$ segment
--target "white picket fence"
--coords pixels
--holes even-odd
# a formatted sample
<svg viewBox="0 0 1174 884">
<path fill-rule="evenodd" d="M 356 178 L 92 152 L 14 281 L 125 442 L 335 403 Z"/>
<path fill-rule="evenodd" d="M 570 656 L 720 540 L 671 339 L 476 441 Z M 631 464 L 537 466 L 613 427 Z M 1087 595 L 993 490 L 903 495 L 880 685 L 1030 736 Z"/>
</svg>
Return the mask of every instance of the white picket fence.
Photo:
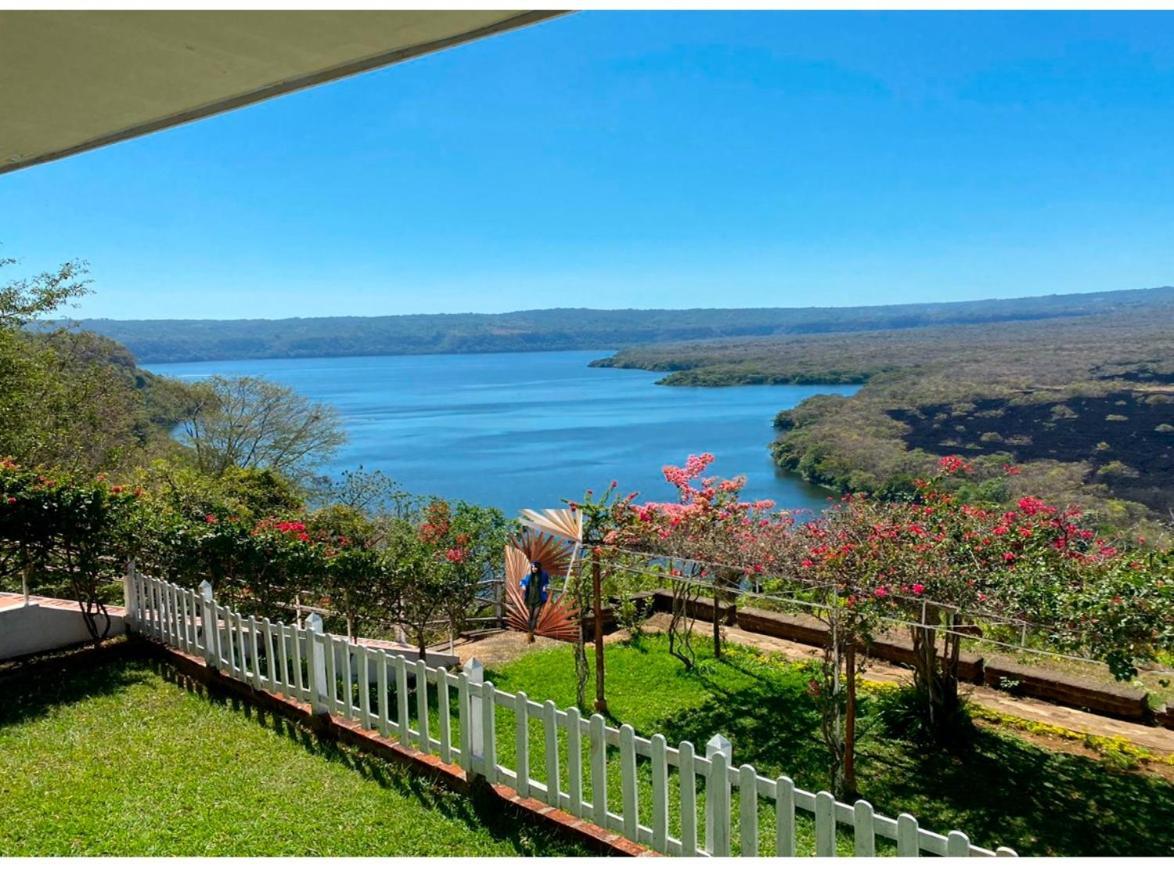
<svg viewBox="0 0 1174 884">
<path fill-rule="evenodd" d="M 136 632 L 204 659 L 219 671 L 256 688 L 307 702 L 315 712 L 344 718 L 500 784 L 672 856 L 798 855 L 803 841 L 815 856 L 875 856 L 878 850 L 900 856 L 1015 856 L 1008 847 L 993 851 L 972 845 L 966 835 L 955 830 L 944 836 L 920 827 L 907 813 L 895 819 L 876 813 L 868 802 L 841 803 L 831 793 L 802 791 L 788 777 L 764 778 L 750 765 L 732 766 L 732 744 L 718 735 L 709 741 L 702 756 L 688 740 L 669 747 L 664 736 L 640 737 L 629 724 L 613 729 L 599 713 L 585 719 L 577 708 L 558 709 L 552 700 L 537 704 L 524 694 L 497 690 L 474 659 L 457 674 L 323 633 L 320 616 L 312 615 L 306 628 L 244 616 L 216 602 L 209 586 L 200 593 L 131 571 L 125 581 L 127 623 Z M 618 759 L 619 802 L 609 798 L 609 778 L 613 787 Z M 513 749 L 513 768 L 498 762 L 503 749 Z M 542 735 L 532 748 L 532 727 Z M 499 716 L 514 724 L 499 728 Z"/>
</svg>

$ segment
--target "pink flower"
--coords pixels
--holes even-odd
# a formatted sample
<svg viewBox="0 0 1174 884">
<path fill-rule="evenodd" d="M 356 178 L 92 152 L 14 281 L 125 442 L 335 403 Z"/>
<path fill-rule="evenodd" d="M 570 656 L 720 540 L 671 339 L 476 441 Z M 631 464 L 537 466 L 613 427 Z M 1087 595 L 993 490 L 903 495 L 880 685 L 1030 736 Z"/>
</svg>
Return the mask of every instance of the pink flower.
<svg viewBox="0 0 1174 884">
<path fill-rule="evenodd" d="M 939 459 L 939 468 L 944 472 L 948 474 L 953 475 L 959 472 L 970 473 L 972 470 L 971 466 L 961 457 L 954 455 L 947 455 Z"/>
<path fill-rule="evenodd" d="M 915 583 L 910 586 L 911 592 L 915 595 L 920 596 L 924 593 L 925 589 L 924 585 L 920 583 Z"/>
</svg>

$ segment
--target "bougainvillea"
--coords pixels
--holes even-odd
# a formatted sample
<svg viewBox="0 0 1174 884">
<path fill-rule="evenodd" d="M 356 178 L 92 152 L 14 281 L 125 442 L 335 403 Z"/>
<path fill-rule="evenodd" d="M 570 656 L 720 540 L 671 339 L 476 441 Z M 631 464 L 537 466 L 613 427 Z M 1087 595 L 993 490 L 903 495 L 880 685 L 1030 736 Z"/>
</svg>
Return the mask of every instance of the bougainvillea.
<svg viewBox="0 0 1174 884">
<path fill-rule="evenodd" d="M 985 628 L 995 638 L 1012 629 L 1046 648 L 1077 653 L 1105 661 L 1120 679 L 1136 673 L 1136 664 L 1174 646 L 1174 599 L 1169 578 L 1169 552 L 1123 550 L 1097 535 L 1077 509 L 1058 509 L 1038 497 L 1024 496 L 1007 508 L 962 501 L 950 488 L 955 477 L 969 473 L 970 465 L 957 455 L 941 458 L 938 475 L 915 482 L 916 498 L 906 502 L 880 502 L 861 495 L 846 496 L 817 519 L 799 525 L 764 501 L 750 503 L 739 500 L 745 482 L 702 477 L 714 458 L 708 454 L 691 456 L 683 466 L 664 468 L 678 499 L 670 503 L 616 504 L 607 540 L 618 548 L 646 551 L 675 561 L 684 581 L 704 580 L 716 585 L 770 578 L 833 622 L 838 638 L 850 647 L 867 644 L 877 630 L 903 626 L 912 632 L 916 686 L 924 695 L 931 730 L 951 720 L 958 708 L 957 677 L 960 647 L 964 637 Z"/>
</svg>

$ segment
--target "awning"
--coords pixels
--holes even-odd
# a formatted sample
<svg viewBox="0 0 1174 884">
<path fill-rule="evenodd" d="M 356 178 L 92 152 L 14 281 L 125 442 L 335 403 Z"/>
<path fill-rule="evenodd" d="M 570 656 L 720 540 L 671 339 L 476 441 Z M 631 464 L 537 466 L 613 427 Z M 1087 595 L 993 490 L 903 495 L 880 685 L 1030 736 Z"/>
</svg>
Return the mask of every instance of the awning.
<svg viewBox="0 0 1174 884">
<path fill-rule="evenodd" d="M 541 11 L 396 11 L 0 11 L 0 174 L 155 131 L 539 21 L 561 13 Z"/>
</svg>

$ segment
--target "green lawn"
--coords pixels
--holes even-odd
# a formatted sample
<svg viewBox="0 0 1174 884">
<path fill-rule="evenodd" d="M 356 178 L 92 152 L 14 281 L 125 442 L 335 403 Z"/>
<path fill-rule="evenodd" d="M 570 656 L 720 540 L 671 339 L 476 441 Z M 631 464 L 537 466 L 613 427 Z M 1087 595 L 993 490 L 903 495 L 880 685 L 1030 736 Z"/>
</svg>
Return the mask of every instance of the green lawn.
<svg viewBox="0 0 1174 884">
<path fill-rule="evenodd" d="M 1045 751 L 1017 737 L 981 730 L 973 751 L 962 757 L 917 748 L 885 735 L 865 699 L 858 759 L 860 789 L 877 810 L 892 816 L 904 811 L 914 814 L 922 825 L 943 833 L 958 828 L 983 847 L 1010 846 L 1024 855 L 1174 855 L 1174 786 L 1151 775 L 1118 771 L 1099 761 L 1070 754 Z M 608 699 L 613 719 L 632 724 L 640 735 L 663 733 L 671 745 L 687 739 L 700 749 L 712 735 L 719 732 L 733 741 L 735 764 L 752 762 L 763 776 L 791 776 L 799 787 L 814 791 L 827 786 L 827 761 L 818 736 L 818 714 L 806 690 L 809 674 L 803 667 L 731 645 L 720 662 L 703 652 L 698 671 L 689 675 L 669 653 L 663 636 L 647 636 L 634 643 L 607 646 Z M 525 690 L 532 699 L 553 699 L 561 706 L 572 705 L 576 696 L 570 647 L 530 654 L 490 674 L 496 686 L 509 691 Z M 531 724 L 531 763 L 535 778 L 543 778 L 540 726 Z M 619 796 L 618 763 L 609 763 L 609 801 L 614 808 Z M 799 849 L 811 851 L 811 829 L 804 814 L 799 816 Z M 647 765 L 642 766 L 641 814 L 646 814 L 651 794 Z M 513 720 L 508 710 L 499 710 L 498 729 L 512 734 Z M 760 804 L 763 828 L 769 835 L 774 819 L 769 805 Z M 763 837 L 759 848 L 764 854 L 773 851 L 770 839 Z M 505 764 L 513 763 L 508 744 L 499 759 Z M 850 854 L 850 840 L 844 838 L 840 847 Z M 674 814 L 677 795 L 670 794 Z"/>
<path fill-rule="evenodd" d="M 0 855 L 560 855 L 580 852 L 576 846 L 495 806 L 483 807 L 377 759 L 320 741 L 287 721 L 241 703 L 205 696 L 176 684 L 173 669 L 142 661 L 112 661 L 64 676 L 16 676 L 0 681 Z"/>
</svg>

